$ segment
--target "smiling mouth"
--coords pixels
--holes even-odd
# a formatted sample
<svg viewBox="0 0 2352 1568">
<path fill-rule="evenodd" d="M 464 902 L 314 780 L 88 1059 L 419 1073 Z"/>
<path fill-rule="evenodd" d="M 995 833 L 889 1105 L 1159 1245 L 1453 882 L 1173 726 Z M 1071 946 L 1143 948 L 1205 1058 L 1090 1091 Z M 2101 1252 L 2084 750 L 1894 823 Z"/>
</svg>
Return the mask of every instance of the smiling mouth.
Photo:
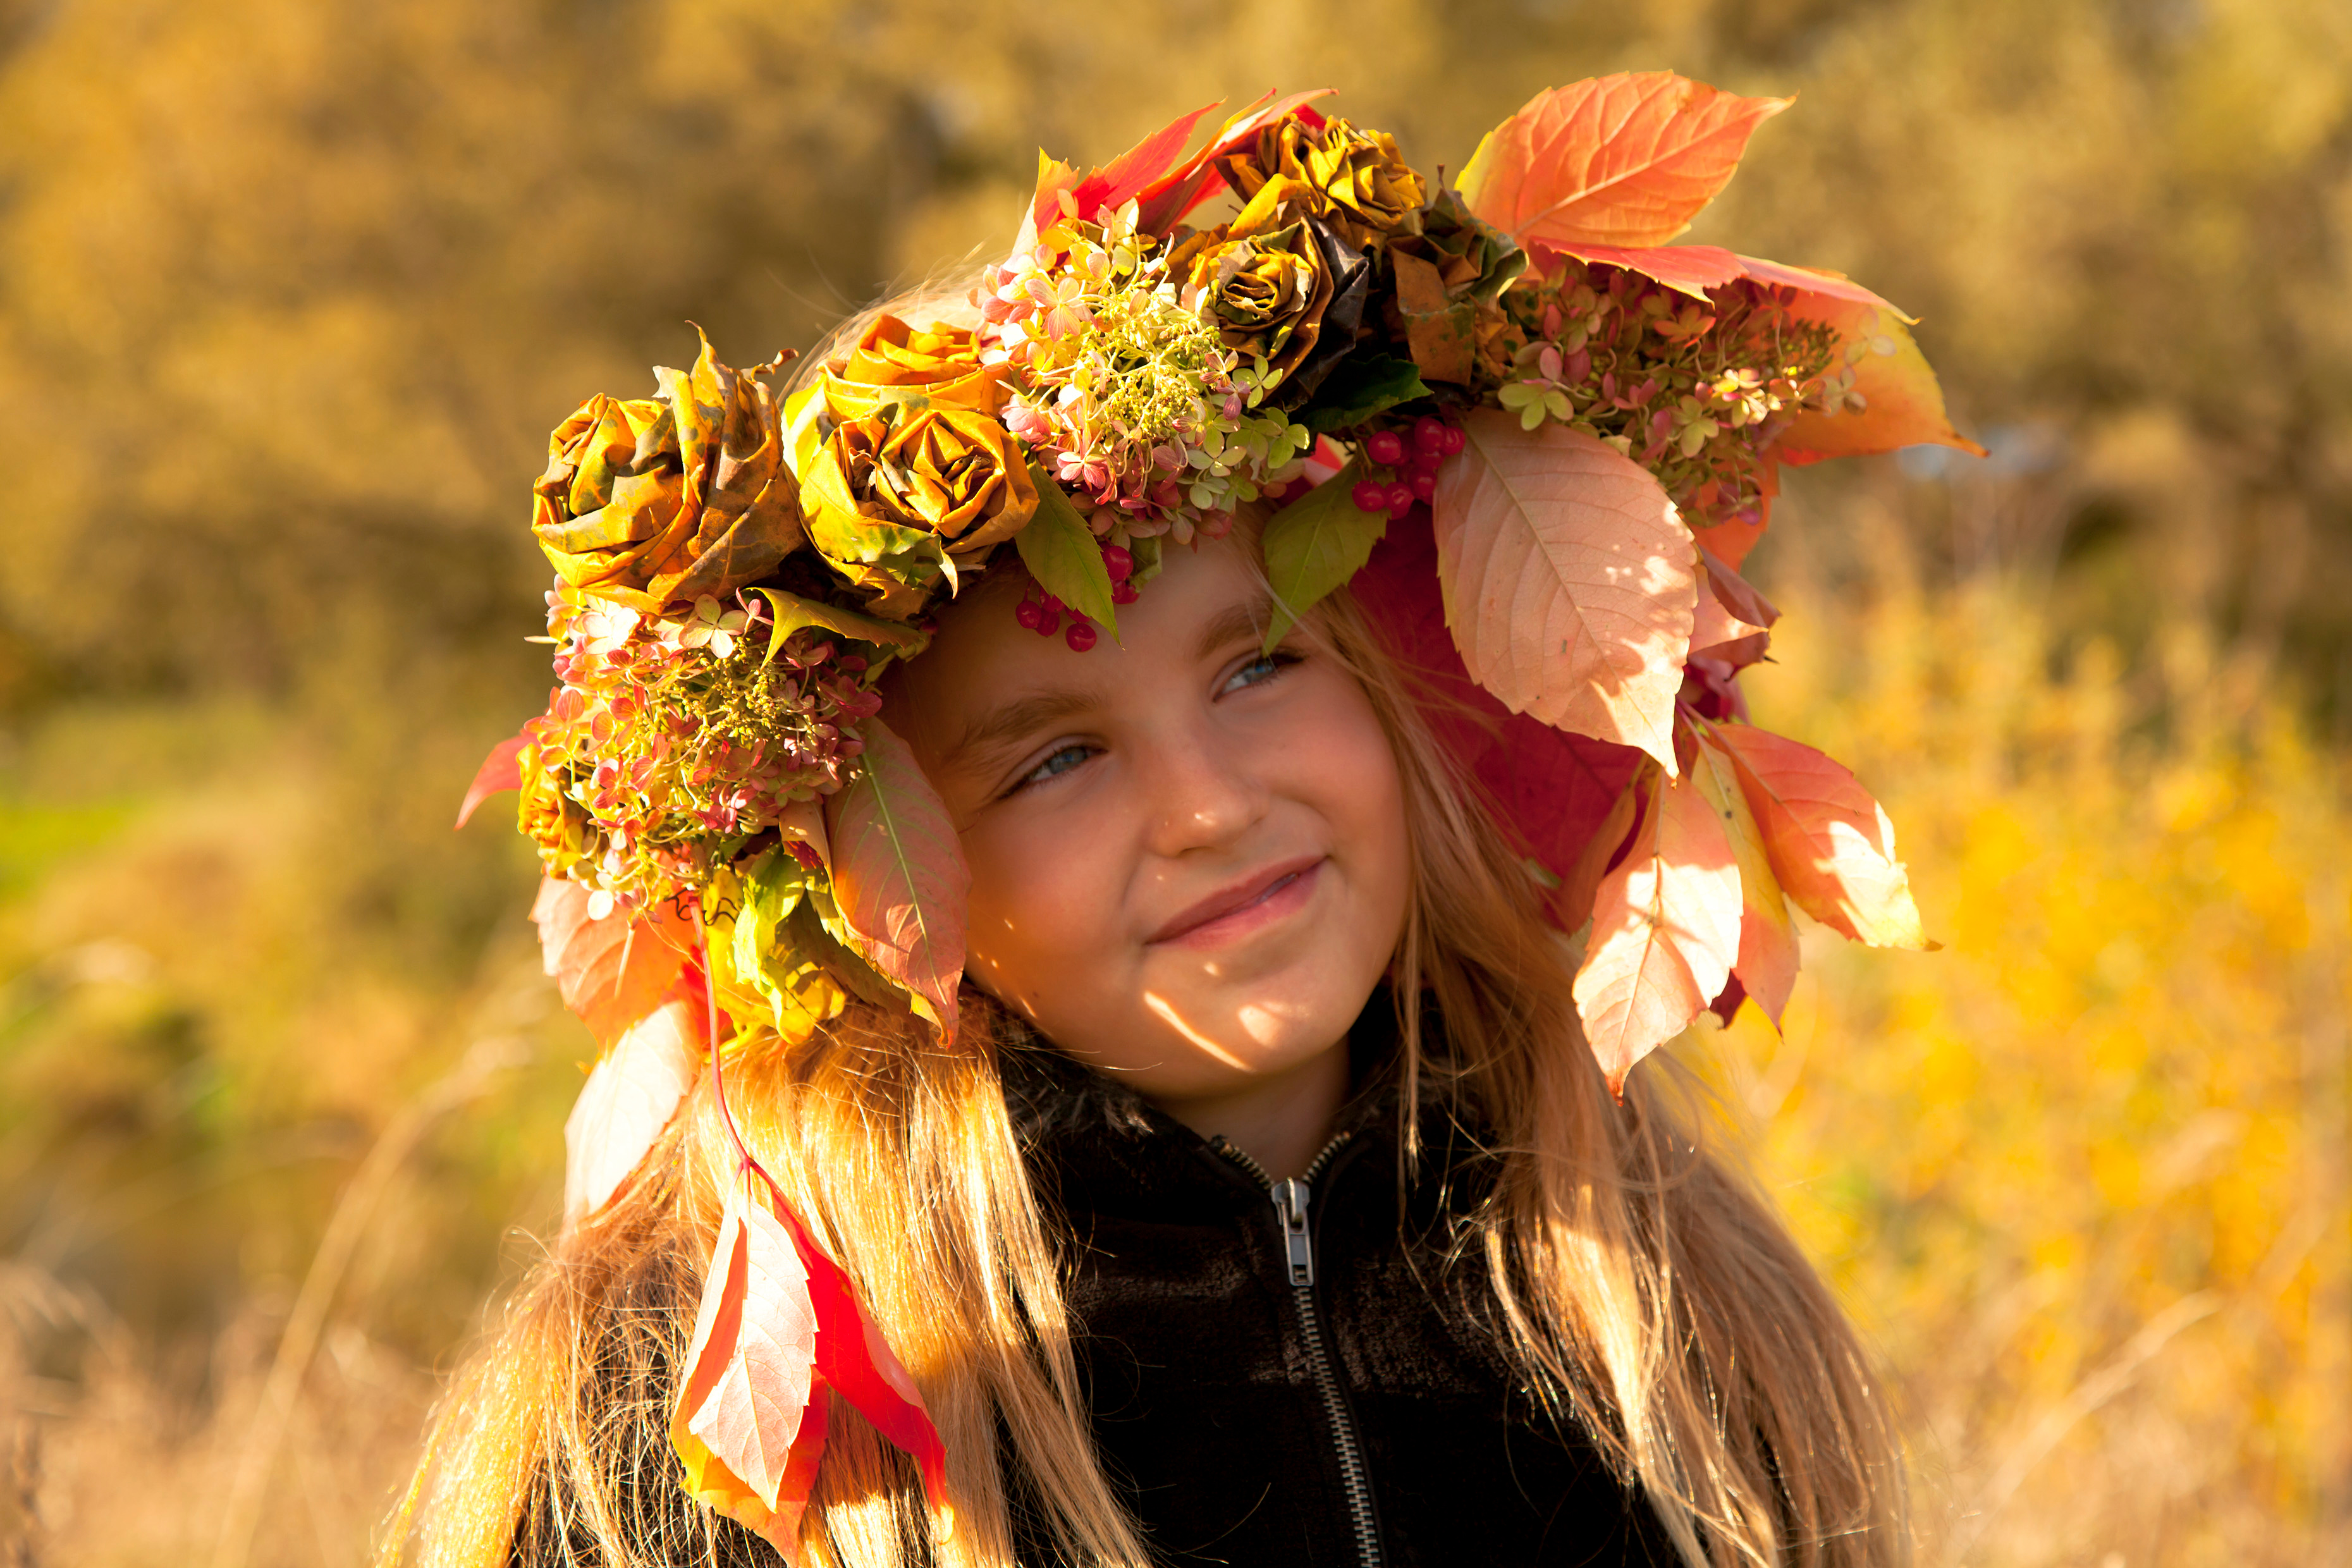
<svg viewBox="0 0 2352 1568">
<path fill-rule="evenodd" d="M 1181 912 L 1147 939 L 1147 945 L 1171 942 L 1211 932 L 1212 928 L 1227 928 L 1257 922 L 1237 919 L 1293 901 L 1284 896 L 1303 889 L 1326 858 L 1312 855 L 1280 863 L 1244 882 L 1220 890 Z"/>
</svg>

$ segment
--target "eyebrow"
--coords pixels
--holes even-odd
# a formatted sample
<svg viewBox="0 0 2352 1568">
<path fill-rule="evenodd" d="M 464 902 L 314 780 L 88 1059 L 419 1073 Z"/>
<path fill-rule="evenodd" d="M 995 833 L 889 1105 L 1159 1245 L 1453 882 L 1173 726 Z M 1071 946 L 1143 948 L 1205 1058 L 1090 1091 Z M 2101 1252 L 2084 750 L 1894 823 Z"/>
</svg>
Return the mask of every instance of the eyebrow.
<svg viewBox="0 0 2352 1568">
<path fill-rule="evenodd" d="M 1100 704 L 1100 693 L 1094 688 L 1058 688 L 1024 696 L 988 710 L 968 724 L 941 757 L 942 771 L 976 770 L 993 754 L 1037 731 Z M 1237 641 L 1259 641 L 1271 616 L 1271 601 L 1263 594 L 1227 607 L 1204 625 L 1195 646 L 1195 659 L 1205 659 Z"/>
</svg>

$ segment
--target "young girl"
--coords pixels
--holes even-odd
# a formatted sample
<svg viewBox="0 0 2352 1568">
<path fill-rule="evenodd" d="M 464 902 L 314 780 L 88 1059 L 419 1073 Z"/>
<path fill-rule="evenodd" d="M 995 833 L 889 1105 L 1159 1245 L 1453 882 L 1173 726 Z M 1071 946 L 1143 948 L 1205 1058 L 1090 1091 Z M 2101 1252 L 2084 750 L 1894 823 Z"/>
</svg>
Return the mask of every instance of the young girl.
<svg viewBox="0 0 2352 1568">
<path fill-rule="evenodd" d="M 1908 896 L 1780 845 L 1777 740 L 1734 721 L 1729 645 L 1763 629 L 1723 550 L 1695 553 L 1663 483 L 1682 485 L 1703 547 L 1755 526 L 1775 441 L 1854 385 L 1832 338 L 1809 370 L 1775 337 L 1793 416 L 1717 422 L 1679 469 L 1543 409 L 1612 417 L 1584 378 L 1669 374 L 1681 350 L 1631 266 L 1575 263 L 1477 295 L 1516 238 L 1496 182 L 1547 173 L 1478 164 L 1433 203 L 1387 141 L 1291 101 L 1241 117 L 1185 162 L 1182 127 L 1084 181 L 1050 171 L 1013 262 L 983 279 L 978 321 L 912 331 L 907 301 L 855 325 L 782 405 L 709 356 L 644 405 L 595 400 L 557 433 L 538 527 L 564 582 L 551 597 L 563 689 L 509 765 L 551 877 L 539 911 L 553 970 L 611 1048 L 575 1115 L 568 1228 L 446 1403 L 388 1557 L 455 1563 L 1896 1563 L 1906 1556 L 1896 1443 L 1851 1330 L 1765 1205 L 1711 1153 L 1668 1063 L 1631 1063 L 1706 1005 L 1786 1000 L 1765 925 L 1787 895 L 1884 940 Z M 1426 635 L 1443 591 L 1473 582 L 1500 493 L 1535 534 L 1591 501 L 1635 517 L 1651 490 L 1685 543 L 1633 591 L 1681 610 L 1664 741 L 1537 710 L 1478 647 L 1479 596 L 1444 601 L 1459 651 Z M 1668 77 L 1612 79 L 1544 96 L 1503 130 L 1616 94 L 1718 121 L 1748 103 Z M 1780 284 L 1716 293 L 1716 378 L 1751 392 L 1727 326 Z M 1160 373 L 1194 377 L 1193 412 L 1129 448 Z M 1213 168 L 1246 205 L 1226 226 L 1177 226 Z M 1575 577 L 1547 547 L 1564 601 L 1596 622 L 1611 574 Z M 1733 933 L 1710 963 L 1704 878 L 1729 876 Z M 1598 803 L 1549 784 L 1571 739 Z M 1322 484 L 1314 433 L 1335 431 L 1355 456 Z M 1553 614 L 1521 587 L 1504 617 Z"/>
</svg>

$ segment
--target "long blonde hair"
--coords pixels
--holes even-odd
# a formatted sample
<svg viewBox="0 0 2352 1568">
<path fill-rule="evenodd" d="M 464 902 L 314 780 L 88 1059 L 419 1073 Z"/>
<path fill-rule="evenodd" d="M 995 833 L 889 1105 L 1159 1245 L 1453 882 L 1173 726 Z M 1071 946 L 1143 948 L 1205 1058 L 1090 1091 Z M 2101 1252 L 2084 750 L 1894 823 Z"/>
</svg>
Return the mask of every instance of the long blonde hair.
<svg viewBox="0 0 2352 1568">
<path fill-rule="evenodd" d="M 1422 718 L 1423 693 L 1384 652 L 1343 589 L 1313 611 L 1307 625 L 1368 691 L 1401 763 L 1415 869 L 1406 928 L 1393 968 L 1407 1106 L 1452 1101 L 1493 1134 L 1501 1176 L 1458 1243 L 1481 1254 L 1508 1352 L 1527 1384 L 1643 1490 L 1689 1564 L 1883 1565 L 1909 1559 L 1900 1448 L 1865 1357 L 1829 1294 L 1753 1187 L 1701 1143 L 1685 1078 L 1664 1057 L 1642 1067 L 1614 1102 L 1576 1023 L 1570 952 L 1545 921 L 1523 864 Z M 829 1253 L 845 1267 L 919 1385 L 946 1445 L 955 1526 L 935 1531 L 912 1467 L 836 1399 L 803 1549 L 814 1563 L 1011 1568 L 1013 1511 L 1041 1523 L 1069 1563 L 1143 1568 L 1150 1555 L 1097 1461 L 1074 1363 L 1055 1234 L 1032 1194 L 1003 1097 L 997 1065 L 1020 1031 L 968 987 L 960 1045 L 942 1052 L 913 1020 L 857 1007 L 803 1046 L 730 1061 L 729 1099 L 744 1137 Z M 670 1373 L 685 1350 L 734 1158 L 705 1084 L 632 1184 L 538 1265 L 445 1401 L 383 1558 L 448 1568 L 751 1561 L 751 1541 L 687 1500 L 669 1449 Z M 1444 1020 L 1445 1050 L 1424 1049 L 1422 999 Z"/>
</svg>

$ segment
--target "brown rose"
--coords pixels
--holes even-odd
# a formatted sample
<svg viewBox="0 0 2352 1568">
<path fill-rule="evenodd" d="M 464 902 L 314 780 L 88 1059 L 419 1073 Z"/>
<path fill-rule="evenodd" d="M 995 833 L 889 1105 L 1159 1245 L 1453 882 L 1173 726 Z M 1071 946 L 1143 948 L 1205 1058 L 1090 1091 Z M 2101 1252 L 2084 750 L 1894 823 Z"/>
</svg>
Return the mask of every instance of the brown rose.
<svg viewBox="0 0 2352 1568">
<path fill-rule="evenodd" d="M 1318 130 L 1294 115 L 1261 130 L 1254 140 L 1219 163 L 1229 182 L 1247 198 L 1254 197 L 1269 180 L 1286 177 L 1315 192 L 1314 216 L 1325 218 L 1350 248 L 1379 247 L 1397 237 L 1417 233 L 1427 188 L 1422 177 L 1402 161 L 1392 137 L 1387 132 L 1360 132 L 1344 119 L 1328 119 Z"/>
<path fill-rule="evenodd" d="M 803 539 L 794 480 L 784 460 L 776 405 L 759 374 L 782 365 L 786 356 L 748 374 L 719 363 L 706 339 L 691 373 L 657 367 L 658 396 L 636 401 L 593 396 L 551 435 L 549 468 L 535 485 L 534 533 L 562 580 L 590 593 L 656 616 L 670 603 L 727 594 L 770 573 Z"/>
<path fill-rule="evenodd" d="M 1217 327 L 1225 347 L 1267 361 L 1270 384 L 1291 372 L 1314 351 L 1336 289 L 1332 266 L 1309 220 L 1313 194 L 1296 181 L 1279 177 L 1264 183 L 1240 216 L 1230 224 L 1187 237 L 1171 251 L 1169 273 L 1179 280 L 1179 300 Z"/>
<path fill-rule="evenodd" d="M 882 402 L 919 395 L 935 405 L 957 406 L 992 416 L 1001 413 L 1007 398 L 1004 366 L 982 364 L 971 331 L 940 323 L 919 331 L 898 317 L 885 313 L 876 318 L 848 354 L 828 367 L 823 378 L 827 411 L 837 424 L 871 415 Z"/>
<path fill-rule="evenodd" d="M 969 409 L 886 405 L 871 415 L 838 425 L 814 463 L 801 499 L 811 538 L 822 553 L 838 563 L 890 573 L 896 559 L 936 563 L 938 549 L 966 560 L 1019 531 L 1034 513 L 1040 499 L 1025 462 L 999 420 Z M 851 574 L 865 582 L 872 571 Z"/>
</svg>

